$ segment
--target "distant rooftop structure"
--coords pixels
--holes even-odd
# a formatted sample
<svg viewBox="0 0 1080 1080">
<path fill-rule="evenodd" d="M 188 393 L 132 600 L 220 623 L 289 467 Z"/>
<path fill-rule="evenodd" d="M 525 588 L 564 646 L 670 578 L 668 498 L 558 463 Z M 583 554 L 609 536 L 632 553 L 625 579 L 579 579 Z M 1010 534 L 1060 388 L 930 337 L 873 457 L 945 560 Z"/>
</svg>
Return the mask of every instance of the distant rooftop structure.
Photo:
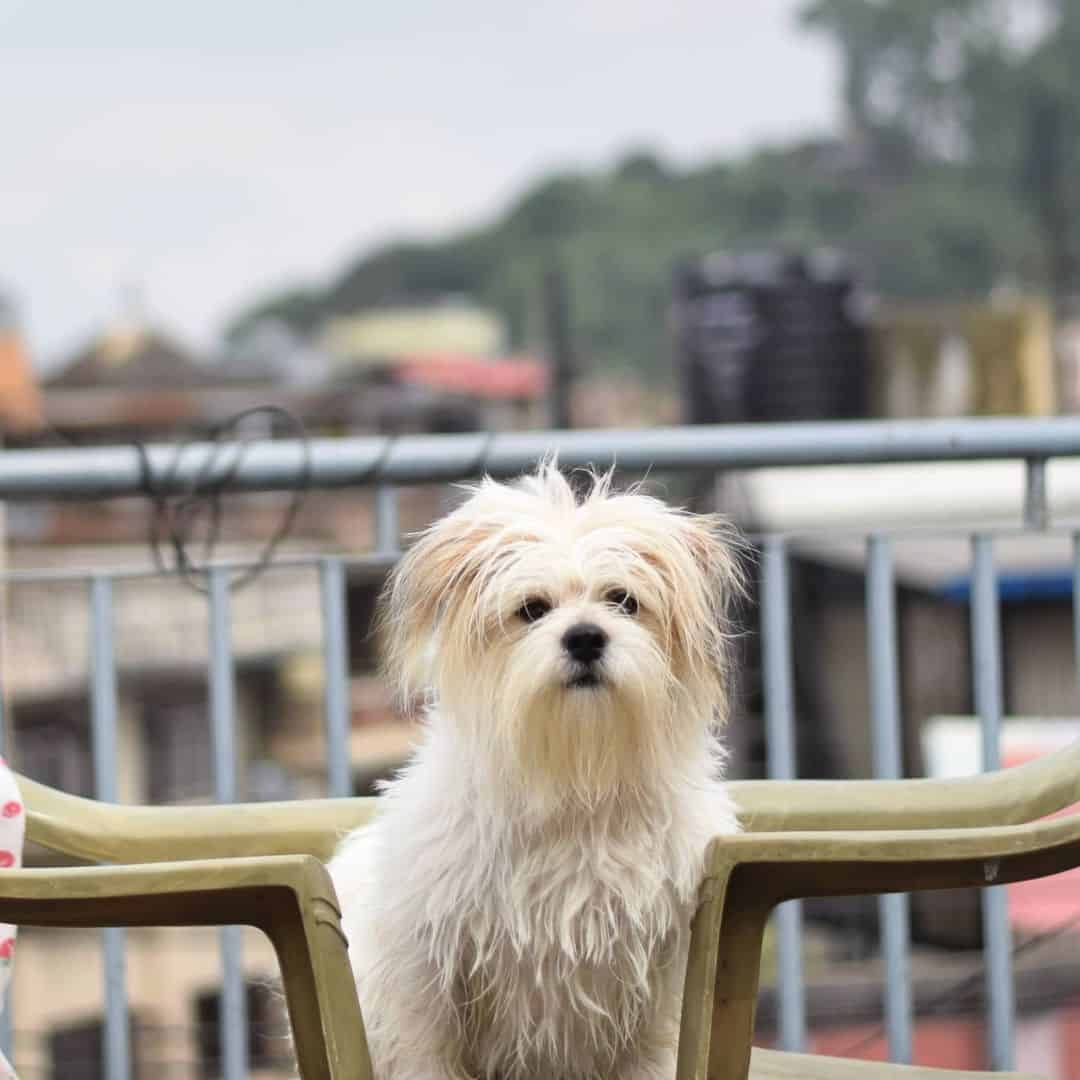
<svg viewBox="0 0 1080 1080">
<path fill-rule="evenodd" d="M 283 320 L 275 318 L 264 318 L 255 322 L 233 341 L 221 357 L 219 371 L 235 379 L 251 381 L 275 381 L 291 385 L 309 386 L 326 380 L 330 369 L 330 358 L 325 352 L 312 345 Z"/>
<path fill-rule="evenodd" d="M 43 422 L 42 404 L 38 387 L 29 358 L 15 323 L 14 312 L 4 300 L 0 297 L 0 436 L 6 433 L 25 434 L 40 428 Z"/>
<path fill-rule="evenodd" d="M 332 318 L 323 325 L 318 340 L 318 346 L 329 353 L 340 366 L 372 366 L 423 357 L 451 354 L 475 357 L 494 357 L 503 349 L 505 335 L 503 321 L 496 313 L 466 302 L 456 301 L 446 303 L 380 308 Z"/>
<path fill-rule="evenodd" d="M 56 388 L 83 388 L 117 386 L 145 388 L 172 388 L 205 385 L 219 381 L 220 375 L 199 363 L 193 354 L 161 331 L 142 323 L 125 321 L 114 324 L 79 350 L 61 370 L 47 380 L 49 386 Z"/>
<path fill-rule="evenodd" d="M 408 359 L 394 370 L 397 381 L 441 391 L 479 398 L 505 400 L 536 400 L 546 395 L 548 384 L 548 367 L 544 362 L 527 356 L 517 356 L 488 360 L 466 355 L 439 354 Z"/>
</svg>

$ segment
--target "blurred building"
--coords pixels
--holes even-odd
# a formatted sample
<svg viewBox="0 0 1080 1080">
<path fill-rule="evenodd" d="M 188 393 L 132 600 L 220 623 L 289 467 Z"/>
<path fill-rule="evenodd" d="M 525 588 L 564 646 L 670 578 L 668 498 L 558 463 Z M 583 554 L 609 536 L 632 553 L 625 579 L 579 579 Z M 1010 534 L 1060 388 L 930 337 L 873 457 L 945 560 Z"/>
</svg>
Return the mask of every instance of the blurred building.
<svg viewBox="0 0 1080 1080">
<path fill-rule="evenodd" d="M 872 303 L 851 263 L 833 252 L 813 252 L 805 257 L 720 252 L 682 264 L 676 273 L 672 309 L 676 354 L 683 385 L 684 415 L 692 423 L 726 423 L 1012 415 L 1043 416 L 1079 400 L 1071 336 L 1064 331 L 1057 342 L 1049 305 L 1040 299 L 1009 294 L 995 295 L 980 303 Z"/>
<path fill-rule="evenodd" d="M 851 419 L 866 416 L 869 373 L 869 333 L 855 273 L 845 260 L 829 252 L 816 252 L 807 257 L 768 252 L 737 254 L 719 252 L 683 263 L 676 271 L 672 317 L 687 420 L 692 423 L 726 423 Z"/>
<path fill-rule="evenodd" d="M 1062 398 L 1056 373 L 1053 319 L 1047 302 L 1032 298 L 1005 296 L 980 304 L 884 304 L 874 317 L 869 400 L 870 415 L 886 418 L 943 417 L 1007 415 L 1040 416 L 1055 414 L 1067 402 Z"/>
<path fill-rule="evenodd" d="M 332 360 L 328 353 L 314 345 L 281 319 L 267 317 L 257 321 L 235 337 L 221 359 L 221 366 L 232 378 L 241 381 L 314 386 L 329 379 Z"/>
<path fill-rule="evenodd" d="M 810 467 L 735 471 L 720 479 L 717 500 L 747 533 L 788 536 L 797 771 L 805 779 L 873 776 L 872 712 L 867 601 L 867 538 L 874 533 L 891 534 L 896 594 L 899 711 L 904 775 L 956 775 L 978 769 L 980 740 L 973 690 L 971 604 L 971 532 L 1004 531 L 993 543 L 999 593 L 1005 764 L 1074 739 L 1078 733 L 1073 586 L 1075 555 L 1068 531 L 1022 531 L 1025 477 L 1022 462 Z M 885 1038 L 876 1028 L 881 1011 L 876 897 L 804 901 L 812 928 L 807 997 L 817 1052 L 880 1056 Z M 921 1015 L 915 1035 L 922 1061 L 959 1068 L 983 1068 L 982 1001 L 942 995 L 962 981 L 981 939 L 981 916 L 977 891 L 920 893 L 911 896 L 913 996 Z M 1078 1025 L 1070 988 L 1080 976 L 1080 938 L 1066 933 L 1048 949 L 1017 957 L 1018 1038 L 1027 1062 L 1040 1044 L 1073 1045 Z M 739 775 L 765 774 L 761 663 L 753 613 L 738 647 L 742 650 L 740 700 L 726 734 Z M 1080 919 L 1078 875 L 1010 888 L 1010 916 L 1017 941 Z M 1080 462 L 1054 461 L 1047 474 L 1051 521 L 1075 521 L 1080 514 Z M 776 1020 L 774 996 L 766 989 L 758 1033 L 767 1040 Z"/>
<path fill-rule="evenodd" d="M 354 366 L 273 325 L 257 327 L 221 357 L 202 358 L 150 325 L 126 322 L 106 329 L 36 390 L 24 354 L 0 336 L 0 385 L 20 388 L 0 397 L 0 415 L 19 444 L 63 446 L 172 442 L 213 429 L 243 408 L 280 404 L 302 421 L 311 436 L 523 427 L 544 414 L 547 369 L 529 357 L 410 351 Z M 18 571 L 129 569 L 114 584 L 114 635 L 118 677 L 119 787 L 122 801 L 164 803 L 207 801 L 213 797 L 207 679 L 207 608 L 205 598 L 171 576 L 153 573 L 147 546 L 148 502 L 139 499 L 21 504 L 9 507 L 8 569 Z M 235 671 L 239 798 L 255 800 L 323 795 L 326 771 L 318 566 L 273 566 L 231 598 L 231 630 Z M 3 676 L 12 762 L 35 779 L 78 794 L 93 795 L 89 683 L 92 643 L 86 582 L 19 580 L 7 585 Z M 167 1062 L 178 1080 L 219 1074 L 217 936 L 213 931 L 139 929 L 129 933 L 128 972 L 136 1061 Z M 14 997 L 15 1058 L 23 1075 L 100 1076 L 102 974 L 98 934 L 27 929 L 21 936 Z M 397 715 L 377 671 L 370 626 L 382 575 L 354 567 L 347 582 L 351 721 L 349 750 L 354 792 L 365 793 L 403 762 L 417 734 L 413 722 Z M 375 525 L 370 491 L 310 492 L 279 555 L 359 554 L 374 549 Z M 287 1027 L 278 999 L 263 984 L 277 969 L 269 944 L 253 933 L 245 942 L 253 1077 L 290 1075 Z M 286 511 L 288 492 L 228 497 L 218 558 L 252 560 Z M 402 532 L 418 530 L 443 511 L 441 488 L 406 488 L 398 496 Z M 243 432 L 256 437 L 295 437 L 292 426 L 258 416 Z M 457 339 L 429 336 L 428 349 Z M 54 977 L 58 964 L 68 973 L 60 986 Z"/>
<path fill-rule="evenodd" d="M 505 330 L 501 319 L 493 312 L 452 296 L 439 303 L 428 303 L 375 308 L 329 318 L 317 333 L 319 347 L 334 358 L 335 363 L 347 367 L 378 365 L 399 359 L 449 353 L 479 357 L 494 358 L 505 349 Z"/>
<path fill-rule="evenodd" d="M 1023 530 L 1025 476 L 1022 462 L 974 462 L 935 464 L 808 467 L 731 472 L 719 481 L 718 500 L 748 534 L 787 534 L 795 565 L 792 590 L 795 618 L 801 768 L 805 776 L 863 776 L 871 773 L 866 596 L 867 537 L 877 532 L 894 535 L 892 545 L 898 593 L 902 709 L 906 764 L 910 775 L 924 775 L 923 739 L 927 722 L 936 716 L 972 713 L 970 654 L 971 533 L 990 530 L 1006 531 L 993 544 L 1000 595 L 1005 710 L 1012 715 L 1058 718 L 1075 714 L 1080 694 L 1073 668 L 1072 596 L 1074 557 L 1072 539 L 1065 530 Z M 1074 521 L 1080 514 L 1080 462 L 1055 461 L 1048 471 L 1048 503 L 1051 521 Z M 748 748 L 750 771 L 763 765 L 759 752 Z"/>
<path fill-rule="evenodd" d="M 30 434 L 40 429 L 43 418 L 40 392 L 16 322 L 14 308 L 0 295 L 0 435 L 6 436 Z"/>
</svg>

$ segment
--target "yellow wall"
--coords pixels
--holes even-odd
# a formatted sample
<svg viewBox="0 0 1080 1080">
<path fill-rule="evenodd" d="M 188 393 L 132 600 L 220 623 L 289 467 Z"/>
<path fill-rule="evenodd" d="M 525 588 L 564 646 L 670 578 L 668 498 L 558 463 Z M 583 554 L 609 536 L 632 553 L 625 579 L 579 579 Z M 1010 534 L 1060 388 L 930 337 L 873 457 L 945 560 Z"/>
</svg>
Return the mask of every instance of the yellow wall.
<svg viewBox="0 0 1080 1080">
<path fill-rule="evenodd" d="M 1018 299 L 1005 303 L 981 305 L 897 305 L 884 310 L 876 321 L 871 387 L 872 414 L 890 418 L 962 415 L 1050 415 L 1057 410 L 1054 365 L 1053 324 L 1048 306 L 1040 300 Z"/>
<path fill-rule="evenodd" d="M 343 364 L 371 363 L 391 359 L 446 353 L 493 357 L 503 346 L 503 326 L 498 316 L 479 307 L 449 305 L 420 308 L 391 308 L 329 320 L 322 331 L 320 345 Z"/>
</svg>

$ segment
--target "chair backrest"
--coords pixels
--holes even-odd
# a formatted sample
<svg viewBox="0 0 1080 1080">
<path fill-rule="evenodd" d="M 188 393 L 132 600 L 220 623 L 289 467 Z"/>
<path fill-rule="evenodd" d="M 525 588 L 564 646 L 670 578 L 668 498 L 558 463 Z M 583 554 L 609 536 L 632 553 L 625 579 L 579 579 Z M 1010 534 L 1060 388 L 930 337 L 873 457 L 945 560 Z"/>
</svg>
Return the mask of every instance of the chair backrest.
<svg viewBox="0 0 1080 1080">
<path fill-rule="evenodd" d="M 378 798 L 313 799 L 290 802 L 243 802 L 229 806 L 126 807 L 65 794 L 23 777 L 16 778 L 26 806 L 26 840 L 83 862 L 150 863 L 256 855 L 309 854 L 326 862 L 349 831 L 372 820 L 378 811 Z M 747 833 L 926 828 L 959 828 L 975 825 L 1013 825 L 1036 820 L 1080 801 L 1080 742 L 1028 764 L 959 780 L 742 781 L 731 784 Z"/>
<path fill-rule="evenodd" d="M 943 779 L 805 781 L 736 781 L 730 786 L 746 832 L 894 830 L 1016 825 L 1036 820 L 1080 802 L 1080 742 L 1019 766 L 965 778 Z"/>
<path fill-rule="evenodd" d="M 27 840 L 80 861 L 127 863 L 304 853 L 328 861 L 345 833 L 371 820 L 378 809 L 378 798 L 354 798 L 219 805 L 149 807 L 109 804 L 68 795 L 24 777 L 18 777 L 27 811 Z M 971 778 L 943 780 L 747 781 L 731 784 L 747 832 L 938 828 L 1019 824 L 1038 819 L 1080 801 L 1080 747 L 1080 742 L 1025 765 Z"/>
<path fill-rule="evenodd" d="M 379 803 L 375 797 L 238 804 L 153 807 L 109 804 L 65 794 L 24 777 L 18 777 L 27 811 L 27 840 L 51 850 L 85 862 L 137 863 L 267 855 L 306 854 L 328 861 L 344 834 L 372 819 Z"/>
</svg>

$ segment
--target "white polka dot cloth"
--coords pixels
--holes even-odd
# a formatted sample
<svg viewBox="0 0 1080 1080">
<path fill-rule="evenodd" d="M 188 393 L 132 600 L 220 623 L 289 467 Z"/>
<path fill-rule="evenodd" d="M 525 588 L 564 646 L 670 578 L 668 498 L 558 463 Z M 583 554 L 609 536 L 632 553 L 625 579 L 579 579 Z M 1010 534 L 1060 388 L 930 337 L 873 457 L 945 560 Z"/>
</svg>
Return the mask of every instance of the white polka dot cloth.
<svg viewBox="0 0 1080 1080">
<path fill-rule="evenodd" d="M 0 870 L 21 866 L 25 826 L 25 817 L 21 797 L 13 775 L 2 758 L 0 758 Z M 7 992 L 11 977 L 15 947 L 16 927 L 6 924 L 0 924 L 0 1011 L 7 1006 Z M 0 1052 L 0 1080 L 15 1080 L 16 1074 L 2 1052 Z"/>
</svg>

